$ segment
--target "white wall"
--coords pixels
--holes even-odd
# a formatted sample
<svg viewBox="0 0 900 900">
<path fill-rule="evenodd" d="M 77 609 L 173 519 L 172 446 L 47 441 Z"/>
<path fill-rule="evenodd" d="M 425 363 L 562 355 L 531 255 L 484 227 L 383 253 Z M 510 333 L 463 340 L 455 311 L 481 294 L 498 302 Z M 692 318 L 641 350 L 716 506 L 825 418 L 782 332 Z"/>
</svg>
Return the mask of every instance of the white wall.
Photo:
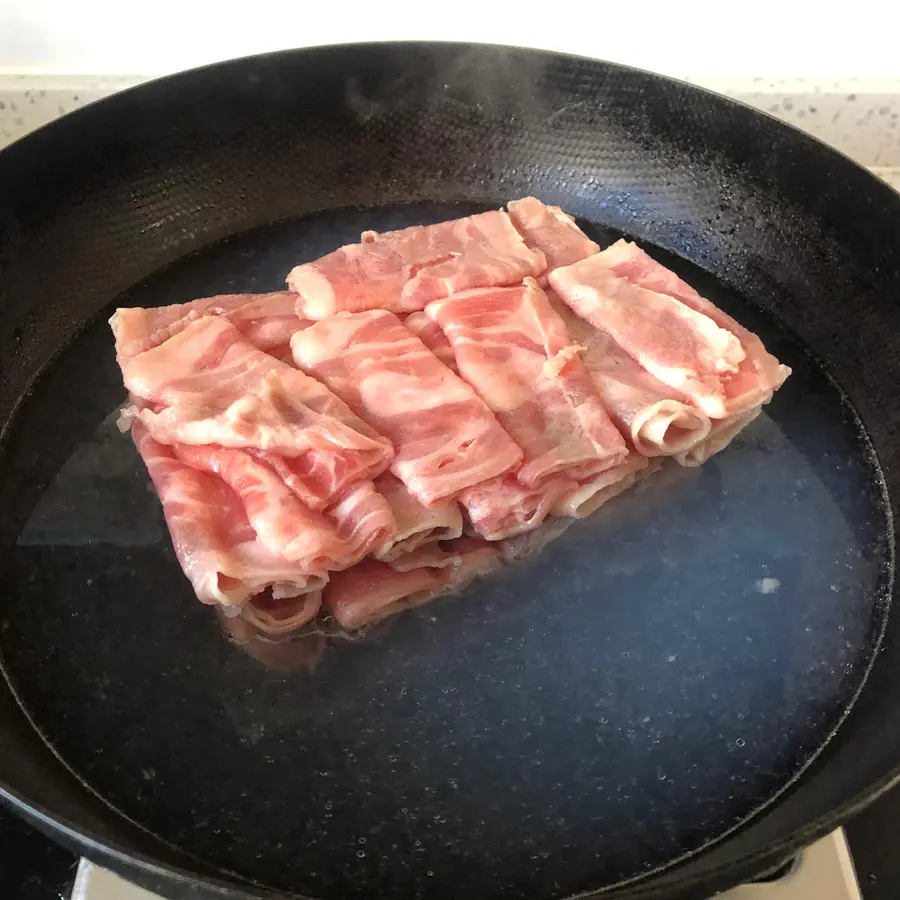
<svg viewBox="0 0 900 900">
<path fill-rule="evenodd" d="M 0 0 L 0 73 L 31 72 L 110 74 L 160 74 L 219 59 L 286 47 L 346 41 L 420 38 L 485 41 L 551 48 L 614 60 L 671 74 L 713 77 L 746 77 L 751 76 L 900 77 L 900 0 L 855 0 L 832 7 L 831 0 L 819 0 L 818 9 L 804 0 L 576 0 L 542 1 L 533 14 L 524 12 L 526 0 L 515 10 L 513 0 L 307 0 L 242 0 L 240 14 L 223 12 L 224 3 L 195 0 L 154 0 L 138 5 L 127 0 Z"/>
</svg>

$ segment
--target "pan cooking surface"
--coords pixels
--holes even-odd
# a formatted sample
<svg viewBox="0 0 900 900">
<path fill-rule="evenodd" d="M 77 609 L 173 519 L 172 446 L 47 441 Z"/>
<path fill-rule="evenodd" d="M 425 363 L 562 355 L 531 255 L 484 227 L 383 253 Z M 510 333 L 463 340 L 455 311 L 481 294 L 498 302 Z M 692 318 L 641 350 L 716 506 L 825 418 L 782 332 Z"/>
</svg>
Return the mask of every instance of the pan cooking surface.
<svg viewBox="0 0 900 900">
<path fill-rule="evenodd" d="M 115 430 L 115 409 L 124 397 L 104 312 L 60 354 L 25 402 L 5 447 L 2 547 L 5 593 L 0 632 L 2 663 L 27 712 L 68 765 L 103 798 L 144 827 L 197 857 L 270 887 L 325 898 L 378 895 L 439 898 L 464 895 L 560 897 L 641 875 L 719 837 L 782 790 L 827 740 L 860 686 L 886 607 L 889 521 L 876 465 L 850 408 L 797 343 L 702 272 L 659 252 L 651 251 L 759 335 L 795 372 L 764 414 L 725 452 L 697 470 L 668 469 L 572 528 L 540 554 L 449 598 L 401 616 L 361 641 L 331 641 L 315 671 L 273 672 L 228 641 L 211 611 L 197 603 L 173 556 L 159 506 L 132 443 Z M 287 269 L 359 234 L 464 214 L 476 207 L 417 205 L 330 213 L 250 232 L 185 259 L 128 292 L 116 305 L 158 305 L 219 292 L 277 290 Z M 584 225 L 601 242 L 616 235 Z"/>
</svg>

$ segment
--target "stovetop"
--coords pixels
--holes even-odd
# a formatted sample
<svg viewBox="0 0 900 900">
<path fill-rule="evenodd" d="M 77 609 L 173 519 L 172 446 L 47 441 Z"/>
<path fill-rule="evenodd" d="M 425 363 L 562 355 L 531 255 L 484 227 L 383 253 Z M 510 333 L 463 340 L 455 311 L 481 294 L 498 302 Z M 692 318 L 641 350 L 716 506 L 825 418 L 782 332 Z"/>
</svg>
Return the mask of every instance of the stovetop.
<svg viewBox="0 0 900 900">
<path fill-rule="evenodd" d="M 5 900 L 126 900 L 124 884 L 102 870 L 84 864 L 79 872 L 79 860 L 19 820 L 14 814 L 0 807 L 0 899 Z M 896 824 L 900 819 L 900 792 L 899 788 L 885 796 L 848 825 L 846 832 L 862 900 L 895 900 L 900 879 L 900 855 L 896 851 Z M 720 900 L 816 900 L 850 900 L 851 896 L 846 890 L 837 890 L 841 869 L 847 869 L 842 833 L 838 832 L 809 849 L 792 872 L 777 881 L 744 887 L 720 896 Z M 835 895 L 826 897 L 801 874 L 804 865 L 807 877 L 815 869 L 818 884 L 825 883 L 835 889 Z"/>
</svg>

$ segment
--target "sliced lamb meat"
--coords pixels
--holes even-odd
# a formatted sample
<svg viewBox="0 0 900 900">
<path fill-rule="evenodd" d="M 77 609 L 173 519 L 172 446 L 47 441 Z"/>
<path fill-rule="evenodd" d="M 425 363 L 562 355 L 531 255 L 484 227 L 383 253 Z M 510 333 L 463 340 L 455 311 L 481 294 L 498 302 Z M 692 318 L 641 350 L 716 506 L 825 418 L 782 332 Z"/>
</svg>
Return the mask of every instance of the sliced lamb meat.
<svg viewBox="0 0 900 900">
<path fill-rule="evenodd" d="M 355 630 L 382 620 L 397 613 L 426 603 L 442 594 L 461 590 L 475 578 L 503 566 L 501 547 L 477 538 L 461 537 L 438 545 L 427 545 L 388 565 L 374 560 L 366 560 L 349 570 L 335 574 L 323 592 L 324 605 L 343 629 Z"/>
<path fill-rule="evenodd" d="M 683 393 L 710 418 L 721 418 L 727 415 L 727 384 L 747 356 L 737 337 L 717 324 L 708 316 L 689 307 L 673 297 L 640 286 L 612 272 L 601 252 L 573 265 L 551 271 L 549 278 L 553 289 L 574 312 L 594 326 L 607 332 L 620 347 L 663 383 Z"/>
<path fill-rule="evenodd" d="M 240 618 L 249 623 L 261 633 L 270 637 L 282 637 L 292 634 L 305 625 L 309 624 L 317 615 L 322 605 L 322 591 L 318 590 L 298 597 L 276 598 L 269 592 L 253 597 L 242 609 Z"/>
<path fill-rule="evenodd" d="M 356 482 L 373 478 L 388 466 L 392 453 L 390 442 L 375 432 L 322 384 L 287 363 L 280 362 L 249 343 L 232 324 L 220 318 L 201 318 L 161 345 L 123 363 L 125 386 L 142 402 L 126 410 L 125 419 L 142 420 L 154 438 L 162 443 L 200 445 L 208 444 L 253 450 L 274 467 L 280 464 L 277 456 L 296 461 L 282 466 L 292 477 L 291 488 L 313 509 L 323 508 L 336 501 L 347 487 Z"/>
<path fill-rule="evenodd" d="M 420 310 L 429 302 L 469 288 L 515 284 L 530 275 L 539 275 L 547 267 L 541 251 L 529 249 L 505 212 L 490 211 L 457 220 L 385 233 L 365 232 L 359 244 L 345 246 L 319 259 L 293 268 L 287 279 L 289 288 L 298 294 L 296 309 L 300 318 L 321 320 L 340 312 L 359 312 L 372 309 L 386 309 L 400 314 Z"/>
<path fill-rule="evenodd" d="M 173 449 L 156 442 L 139 422 L 132 428 L 132 436 L 148 470 L 161 502 L 177 558 L 200 600 L 205 603 L 240 608 L 253 596 L 269 592 L 276 599 L 295 597 L 320 590 L 325 581 L 323 574 L 311 574 L 301 565 L 289 562 L 263 545 L 252 528 L 239 497 L 219 478 L 188 466 L 178 458 Z"/>
<path fill-rule="evenodd" d="M 635 360 L 617 345 L 610 335 L 581 319 L 551 292 L 548 298 L 565 322 L 572 339 L 581 349 L 581 358 L 597 392 L 611 416 L 636 451 L 646 456 L 666 456 L 684 452 L 705 439 L 710 429 L 710 420 L 705 414 L 689 403 L 684 395 L 654 378 Z"/>
<path fill-rule="evenodd" d="M 712 456 L 727 447 L 737 435 L 760 415 L 762 408 L 758 406 L 728 418 L 715 422 L 706 439 L 684 452 L 676 455 L 676 460 L 685 467 L 695 467 L 703 464 Z"/>
<path fill-rule="evenodd" d="M 391 312 L 376 310 L 356 314 L 340 313 L 293 335 L 292 350 L 296 365 L 326 382 L 354 411 L 393 443 L 395 454 L 390 470 L 424 506 L 432 507 L 454 497 L 466 489 L 517 467 L 523 454 L 472 388 L 447 368 Z"/>
<path fill-rule="evenodd" d="M 458 537 L 462 534 L 463 522 L 459 507 L 455 501 L 446 501 L 429 508 L 420 503 L 409 491 L 403 483 L 389 473 L 383 473 L 374 483 L 376 489 L 389 506 L 396 523 L 396 529 L 393 539 L 376 552 L 377 558 L 389 562 L 434 542 Z"/>
<path fill-rule="evenodd" d="M 450 582 L 453 567 L 419 567 L 401 572 L 387 564 L 368 559 L 348 570 L 335 574 L 323 594 L 323 603 L 339 625 L 348 630 L 355 630 L 374 623 L 403 610 L 422 604 L 442 593 Z"/>
<path fill-rule="evenodd" d="M 247 518 L 262 544 L 271 551 L 300 566 L 310 574 L 325 574 L 330 571 L 347 568 L 392 539 L 396 527 L 389 506 L 368 481 L 351 489 L 335 506 L 330 514 L 314 511 L 301 501 L 270 468 L 246 452 L 212 445 L 194 446 L 177 444 L 173 449 L 180 460 L 194 468 L 216 475 L 232 489 L 242 502 Z"/>
<path fill-rule="evenodd" d="M 290 340 L 294 333 L 308 326 L 309 321 L 298 318 L 296 314 L 296 297 L 290 290 L 262 295 L 248 295 L 248 302 L 225 314 L 224 317 L 230 322 L 256 347 L 280 359 L 290 358 Z"/>
<path fill-rule="evenodd" d="M 563 266 L 568 266 L 598 252 L 601 248 L 577 226 L 574 219 L 558 207 L 546 205 L 534 197 L 527 197 L 507 204 L 510 218 L 523 236 L 528 247 L 544 253 L 547 271 Z"/>
<path fill-rule="evenodd" d="M 497 541 L 513 537 L 538 527 L 563 497 L 576 489 L 578 482 L 564 475 L 551 477 L 534 487 L 527 487 L 512 473 L 483 483 L 464 492 L 460 498 L 473 528 L 486 540 Z"/>
<path fill-rule="evenodd" d="M 584 481 L 557 501 L 552 510 L 554 515 L 576 518 L 584 518 L 595 511 L 606 502 L 631 487 L 640 476 L 650 468 L 650 462 L 647 457 L 635 453 L 617 467 L 610 469 Z M 653 470 L 658 466 L 654 461 Z"/>
<path fill-rule="evenodd" d="M 453 371 L 458 373 L 454 352 L 450 343 L 440 326 L 423 311 L 419 311 L 406 316 L 403 321 L 405 327 L 418 337 L 432 352 L 436 357 Z"/>
<path fill-rule="evenodd" d="M 563 321 L 533 278 L 518 287 L 472 290 L 429 304 L 425 313 L 438 323 L 453 348 L 457 370 L 494 412 L 503 427 L 523 450 L 524 458 L 516 474 L 523 486 L 535 487 L 550 476 L 575 472 L 591 475 L 621 463 L 628 453 L 626 444 L 600 400 Z"/>
<path fill-rule="evenodd" d="M 595 264 L 641 288 L 673 298 L 692 310 L 703 315 L 737 339 L 742 347 L 743 355 L 735 370 L 727 370 L 722 378 L 724 398 L 721 415 L 712 416 L 716 418 L 732 417 L 767 402 L 790 374 L 790 370 L 767 352 L 760 338 L 738 323 L 671 271 L 656 261 L 636 245 L 624 240 L 620 240 L 596 256 Z"/>
<path fill-rule="evenodd" d="M 457 568 L 460 563 L 460 555 L 452 549 L 448 549 L 449 543 L 432 542 L 398 556 L 389 561 L 390 567 L 399 572 L 405 572 L 420 568 Z"/>
<path fill-rule="evenodd" d="M 159 345 L 180 332 L 192 322 L 206 316 L 221 316 L 229 320 L 259 349 L 277 356 L 282 356 L 288 352 L 291 334 L 308 324 L 297 317 L 295 310 L 296 297 L 290 290 L 266 294 L 241 294 L 219 295 L 157 308 L 120 308 L 109 320 L 115 337 L 117 358 L 120 364 L 136 355 Z"/>
</svg>

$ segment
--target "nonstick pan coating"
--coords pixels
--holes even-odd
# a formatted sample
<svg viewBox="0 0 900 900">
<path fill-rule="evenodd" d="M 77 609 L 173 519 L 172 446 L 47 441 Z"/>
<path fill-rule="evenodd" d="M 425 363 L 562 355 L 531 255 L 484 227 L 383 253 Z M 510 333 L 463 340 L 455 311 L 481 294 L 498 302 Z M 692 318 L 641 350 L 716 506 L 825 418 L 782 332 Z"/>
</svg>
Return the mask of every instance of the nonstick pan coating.
<svg viewBox="0 0 900 900">
<path fill-rule="evenodd" d="M 0 408 L 5 426 L 0 467 L 0 659 L 12 690 L 0 696 L 0 772 L 8 797 L 47 829 L 116 869 L 174 895 L 441 896 L 565 896 L 603 888 L 613 896 L 703 896 L 738 882 L 828 829 L 892 781 L 898 764 L 897 627 L 887 619 L 893 576 L 897 401 L 900 202 L 888 188 L 823 146 L 740 105 L 659 77 L 592 61 L 505 48 L 412 44 L 326 48 L 237 61 L 161 80 L 82 110 L 0 153 Z M 287 269 L 360 233 L 462 214 L 531 193 L 566 207 L 599 239 L 631 235 L 760 334 L 795 373 L 764 416 L 730 450 L 701 470 L 665 472 L 503 576 L 403 618 L 363 641 L 296 650 L 319 664 L 271 669 L 227 640 L 211 613 L 190 599 L 138 460 L 112 422 L 122 395 L 105 320 L 116 305 L 172 303 L 215 292 L 277 289 Z"/>
</svg>

